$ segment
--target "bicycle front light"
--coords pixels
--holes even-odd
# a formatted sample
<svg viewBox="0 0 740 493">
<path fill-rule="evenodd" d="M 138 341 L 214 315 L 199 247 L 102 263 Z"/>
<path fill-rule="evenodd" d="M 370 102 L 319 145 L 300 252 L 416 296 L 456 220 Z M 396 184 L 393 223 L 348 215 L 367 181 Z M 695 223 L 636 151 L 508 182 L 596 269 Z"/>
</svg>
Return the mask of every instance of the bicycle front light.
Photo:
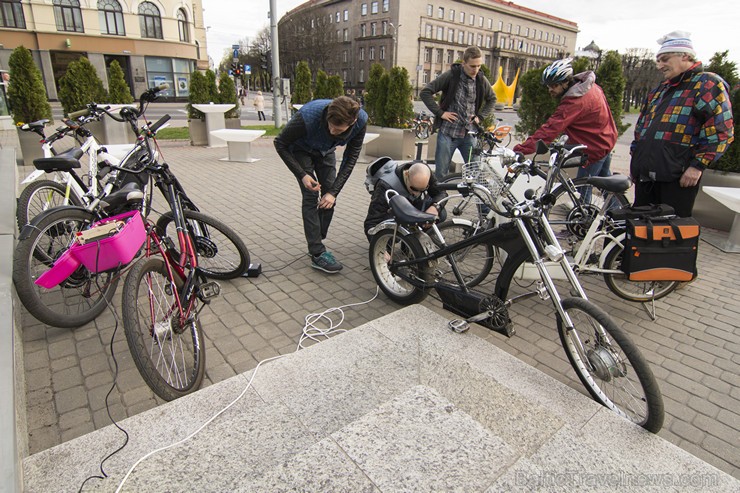
<svg viewBox="0 0 740 493">
<path fill-rule="evenodd" d="M 547 257 L 550 261 L 556 262 L 560 261 L 563 257 L 563 253 L 562 249 L 555 245 L 550 244 L 546 246 L 544 250 Z"/>
</svg>

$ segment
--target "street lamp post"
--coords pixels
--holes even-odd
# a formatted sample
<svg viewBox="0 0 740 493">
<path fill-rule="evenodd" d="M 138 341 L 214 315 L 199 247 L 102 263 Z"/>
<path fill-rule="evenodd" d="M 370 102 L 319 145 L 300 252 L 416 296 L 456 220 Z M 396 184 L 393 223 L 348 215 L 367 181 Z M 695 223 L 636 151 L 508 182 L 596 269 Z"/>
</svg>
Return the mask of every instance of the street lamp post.
<svg viewBox="0 0 740 493">
<path fill-rule="evenodd" d="M 393 28 L 393 34 L 392 38 L 393 40 L 393 44 L 391 60 L 391 68 L 395 67 L 397 55 L 397 40 L 398 28 L 402 27 L 402 23 L 396 26 L 391 22 L 389 22 L 388 25 Z"/>
</svg>

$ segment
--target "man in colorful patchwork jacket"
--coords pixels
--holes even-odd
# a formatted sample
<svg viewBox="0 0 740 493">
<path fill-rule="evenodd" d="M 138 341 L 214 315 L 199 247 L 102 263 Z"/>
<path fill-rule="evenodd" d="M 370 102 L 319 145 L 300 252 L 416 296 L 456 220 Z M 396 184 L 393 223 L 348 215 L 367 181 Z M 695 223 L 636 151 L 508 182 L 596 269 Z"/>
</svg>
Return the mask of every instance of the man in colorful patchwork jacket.
<svg viewBox="0 0 740 493">
<path fill-rule="evenodd" d="M 635 205 L 664 203 L 672 206 L 679 217 L 691 216 L 702 172 L 722 155 L 734 138 L 732 112 L 727 83 L 715 74 L 703 71 L 702 63 L 695 60 L 696 55 L 688 32 L 675 31 L 657 40 L 661 47 L 656 56 L 658 69 L 666 79 L 647 96 L 635 128 L 635 139 L 632 144 L 630 172 L 635 183 Z"/>
<path fill-rule="evenodd" d="M 302 212 L 304 231 L 313 268 L 332 274 L 341 270 L 343 266 L 325 247 L 322 240 L 326 238 L 333 215 L 336 199 L 350 175 L 358 159 L 365 135 L 368 116 L 358 102 L 346 96 L 341 96 L 333 100 L 321 99 L 312 101 L 304 105 L 291 119 L 274 141 L 277 152 L 298 181 L 302 194 Z M 335 150 L 337 146 L 346 146 L 338 173 L 336 169 Z"/>
</svg>

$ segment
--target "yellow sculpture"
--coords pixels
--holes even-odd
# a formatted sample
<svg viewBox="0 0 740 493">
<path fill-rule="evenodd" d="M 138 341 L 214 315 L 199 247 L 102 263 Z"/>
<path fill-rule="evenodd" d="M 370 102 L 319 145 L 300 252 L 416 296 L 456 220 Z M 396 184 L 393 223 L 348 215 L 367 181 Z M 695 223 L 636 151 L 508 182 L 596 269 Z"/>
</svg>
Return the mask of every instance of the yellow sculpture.
<svg viewBox="0 0 740 493">
<path fill-rule="evenodd" d="M 496 96 L 498 102 L 502 103 L 509 107 L 512 106 L 519 75 L 519 70 L 518 68 L 513 81 L 509 86 L 503 80 L 503 70 L 502 66 L 499 66 L 499 76 L 496 82 L 493 84 L 492 88 Z"/>
</svg>

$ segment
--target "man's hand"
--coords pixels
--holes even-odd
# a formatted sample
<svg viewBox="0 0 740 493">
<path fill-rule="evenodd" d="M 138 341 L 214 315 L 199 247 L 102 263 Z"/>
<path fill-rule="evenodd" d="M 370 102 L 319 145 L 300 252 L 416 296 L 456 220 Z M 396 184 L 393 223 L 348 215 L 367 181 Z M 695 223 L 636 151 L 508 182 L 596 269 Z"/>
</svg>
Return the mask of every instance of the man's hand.
<svg viewBox="0 0 740 493">
<path fill-rule="evenodd" d="M 688 167 L 684 172 L 680 179 L 679 183 L 681 187 L 692 187 L 698 184 L 702 174 L 702 171 L 697 168 L 693 167 Z"/>
<path fill-rule="evenodd" d="M 318 204 L 318 208 L 323 209 L 329 209 L 333 207 L 334 207 L 335 202 L 335 198 L 332 194 L 328 193 L 325 193 L 320 199 Z"/>
<path fill-rule="evenodd" d="M 309 175 L 305 175 L 301 180 L 304 187 L 308 190 L 317 192 L 320 191 L 320 184 L 313 177 Z"/>
<path fill-rule="evenodd" d="M 427 208 L 425 212 L 429 214 L 433 214 L 437 216 L 439 216 L 439 211 L 436 206 L 432 205 L 431 206 Z"/>
<path fill-rule="evenodd" d="M 441 119 L 442 119 L 452 123 L 456 122 L 459 118 L 459 114 L 452 112 L 446 111 L 442 113 Z"/>
</svg>

